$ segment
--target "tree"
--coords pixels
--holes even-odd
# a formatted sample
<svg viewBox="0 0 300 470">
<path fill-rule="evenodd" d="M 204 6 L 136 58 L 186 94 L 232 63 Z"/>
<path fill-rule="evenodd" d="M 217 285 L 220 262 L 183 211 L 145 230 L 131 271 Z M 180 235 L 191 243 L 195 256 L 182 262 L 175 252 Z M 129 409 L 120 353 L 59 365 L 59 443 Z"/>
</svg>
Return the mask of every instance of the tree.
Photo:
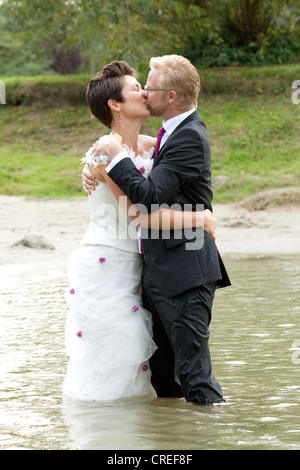
<svg viewBox="0 0 300 470">
<path fill-rule="evenodd" d="M 60 73 L 72 73 L 85 70 L 92 74 L 109 61 L 120 58 L 128 61 L 136 68 L 145 69 L 151 56 L 172 53 L 184 54 L 199 66 L 252 65 L 297 61 L 300 50 L 300 40 L 299 23 L 300 13 L 299 0 L 197 0 L 129 0 L 29 0 L 3 0 L 0 10 L 6 19 L 6 25 L 10 33 L 16 37 L 38 58 L 47 59 L 54 70 Z"/>
</svg>

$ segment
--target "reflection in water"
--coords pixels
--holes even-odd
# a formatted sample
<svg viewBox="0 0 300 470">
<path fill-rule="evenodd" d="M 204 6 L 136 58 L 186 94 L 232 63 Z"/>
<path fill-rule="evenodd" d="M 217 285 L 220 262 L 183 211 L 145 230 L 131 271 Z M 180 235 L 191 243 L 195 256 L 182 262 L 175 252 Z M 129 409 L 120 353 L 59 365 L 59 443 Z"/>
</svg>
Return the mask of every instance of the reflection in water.
<svg viewBox="0 0 300 470">
<path fill-rule="evenodd" d="M 200 407 L 190 403 L 186 403 L 180 399 L 149 399 L 141 397 L 123 399 L 116 402 L 94 403 L 69 403 L 65 405 L 64 410 L 66 421 L 70 426 L 70 435 L 78 449 L 85 450 L 99 449 L 122 450 L 136 449 L 141 450 L 182 450 L 201 449 L 204 442 L 206 449 L 213 449 L 218 441 L 217 436 L 218 428 L 215 426 L 220 417 L 217 407 Z"/>
<path fill-rule="evenodd" d="M 0 348 L 0 449 L 129 449 L 144 450 L 245 449 L 298 449 L 300 434 L 299 418 L 300 378 L 300 333 L 299 322 L 300 300 L 300 257 L 253 257 L 249 258 L 231 257 L 226 260 L 233 286 L 216 292 L 210 341 L 214 374 L 222 385 L 227 402 L 226 406 L 202 407 L 178 399 L 128 398 L 116 402 L 94 403 L 62 402 L 61 391 L 67 360 L 64 350 L 64 326 L 67 310 L 64 295 L 66 280 L 64 276 L 27 276 L 23 278 L 5 277 L 0 284 L 1 337 Z"/>
</svg>

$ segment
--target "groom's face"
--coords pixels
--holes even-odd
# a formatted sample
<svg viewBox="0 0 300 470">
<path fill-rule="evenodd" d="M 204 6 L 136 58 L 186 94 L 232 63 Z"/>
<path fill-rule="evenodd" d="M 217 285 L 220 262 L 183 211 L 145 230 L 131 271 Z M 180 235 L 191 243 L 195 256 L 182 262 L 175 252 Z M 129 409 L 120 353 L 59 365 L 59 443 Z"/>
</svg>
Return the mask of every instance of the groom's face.
<svg viewBox="0 0 300 470">
<path fill-rule="evenodd" d="M 159 84 L 160 71 L 155 69 L 151 69 L 148 76 L 146 87 L 146 89 L 149 89 L 150 91 L 143 91 L 144 95 L 147 100 L 147 104 L 149 108 L 150 112 L 152 116 L 162 117 L 167 110 L 169 105 L 168 92 L 159 90 L 160 88 Z M 151 90 L 156 90 L 152 92 Z"/>
</svg>

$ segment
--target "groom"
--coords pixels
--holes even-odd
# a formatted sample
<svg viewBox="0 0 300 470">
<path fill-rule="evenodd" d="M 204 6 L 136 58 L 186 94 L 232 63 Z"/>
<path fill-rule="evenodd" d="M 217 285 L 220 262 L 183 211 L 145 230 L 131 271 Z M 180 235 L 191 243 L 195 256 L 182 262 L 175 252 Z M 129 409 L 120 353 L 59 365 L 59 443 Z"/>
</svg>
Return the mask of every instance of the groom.
<svg viewBox="0 0 300 470">
<path fill-rule="evenodd" d="M 214 241 L 207 233 L 199 229 L 187 235 L 186 230 L 170 234 L 169 240 L 161 234 L 151 238 L 151 231 L 143 234 L 144 269 L 143 278 L 143 306 L 152 313 L 154 340 L 159 347 L 150 361 L 153 385 L 159 397 L 184 396 L 189 401 L 202 404 L 224 403 L 222 389 L 212 373 L 210 353 L 208 344 L 212 305 L 216 288 L 230 286 L 230 281 Z M 123 191 L 133 203 L 146 207 L 148 211 L 162 204 L 188 206 L 195 211 L 197 205 L 212 210 L 211 169 L 210 146 L 205 126 L 197 111 L 197 100 L 200 89 L 200 81 L 196 68 L 183 56 L 170 55 L 151 59 L 149 73 L 144 95 L 152 115 L 165 119 L 159 136 L 152 169 L 147 181 L 123 151 L 121 145 L 117 140 L 115 146 L 110 148 L 111 163 L 107 166 L 108 175 Z"/>
</svg>

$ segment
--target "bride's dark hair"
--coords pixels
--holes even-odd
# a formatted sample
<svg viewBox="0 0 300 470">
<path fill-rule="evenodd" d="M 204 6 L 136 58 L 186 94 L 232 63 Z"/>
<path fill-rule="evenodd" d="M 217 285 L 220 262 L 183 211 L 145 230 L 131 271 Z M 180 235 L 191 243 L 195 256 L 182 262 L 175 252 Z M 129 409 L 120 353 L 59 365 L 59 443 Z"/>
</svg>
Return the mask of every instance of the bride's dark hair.
<svg viewBox="0 0 300 470">
<path fill-rule="evenodd" d="M 124 102 L 124 99 L 122 95 L 122 90 L 124 85 L 123 76 L 128 75 L 137 78 L 137 72 L 124 61 L 114 61 L 107 65 L 90 80 L 86 92 L 86 99 L 92 113 L 99 121 L 109 128 L 111 128 L 112 116 L 110 109 L 107 103 L 110 99 L 120 102 Z"/>
</svg>

